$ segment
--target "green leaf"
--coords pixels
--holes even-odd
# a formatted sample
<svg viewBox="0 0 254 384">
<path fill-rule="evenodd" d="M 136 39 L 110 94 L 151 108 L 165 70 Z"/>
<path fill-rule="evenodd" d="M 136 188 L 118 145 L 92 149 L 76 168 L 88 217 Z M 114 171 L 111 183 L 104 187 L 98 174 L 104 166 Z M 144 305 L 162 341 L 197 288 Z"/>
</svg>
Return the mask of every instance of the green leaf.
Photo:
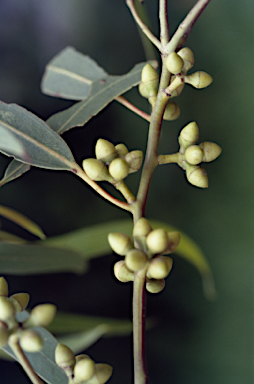
<svg viewBox="0 0 254 384">
<path fill-rule="evenodd" d="M 29 219 L 25 216 L 10 208 L 0 205 L 0 215 L 6 218 L 22 227 L 31 233 L 37 236 L 41 239 L 45 239 L 46 237 L 41 228 L 35 223 L 31 220 Z"/>
<path fill-rule="evenodd" d="M 25 244 L 4 243 L 0 243 L 0 269 L 2 274 L 21 275 L 60 272 L 67 272 L 82 273 L 87 269 L 87 265 L 76 250 L 58 248 L 41 245 L 25 243 Z"/>
<path fill-rule="evenodd" d="M 35 327 L 31 329 L 33 329 L 40 334 L 44 342 L 44 345 L 42 350 L 36 353 L 32 353 L 24 352 L 36 373 L 46 382 L 50 384 L 68 384 L 68 379 L 63 370 L 56 365 L 54 356 L 56 347 L 58 343 L 56 339 L 45 329 L 41 327 Z M 2 349 L 12 357 L 17 360 L 11 348 L 8 345 L 2 348 Z"/>
<path fill-rule="evenodd" d="M 47 122 L 51 128 L 59 134 L 60 134 L 76 126 L 82 126 L 109 104 L 113 100 L 120 95 L 126 92 L 134 86 L 140 83 L 142 69 L 145 63 L 139 63 L 129 72 L 127 74 L 120 76 L 109 76 L 104 80 L 99 80 L 93 83 L 91 92 L 89 98 L 80 102 L 61 112 L 55 114 L 48 119 Z"/>
<path fill-rule="evenodd" d="M 9 164 L 6 169 L 3 177 L 0 181 L 0 187 L 9 182 L 21 176 L 21 175 L 29 170 L 30 170 L 31 166 L 28 164 L 21 163 L 18 161 L 14 159 L 9 163 Z"/>
<path fill-rule="evenodd" d="M 72 165 L 75 161 L 71 152 L 64 140 L 43 121 L 33 114 L 18 105 L 12 104 L 6 104 L 2 102 L 0 104 L 0 133 L 1 137 L 0 146 L 0 151 L 6 155 L 11 156 L 24 163 L 39 167 L 51 169 L 72 170 Z"/>
<path fill-rule="evenodd" d="M 56 237 L 45 240 L 46 244 L 72 249 L 80 253 L 84 259 L 89 259 L 100 256 L 104 254 L 108 254 L 112 252 L 107 240 L 108 233 L 117 231 L 125 233 L 131 236 L 133 225 L 130 220 L 120 220 L 122 221 L 108 222 L 88 227 Z M 179 231 L 181 234 L 181 241 L 175 253 L 191 263 L 199 272 L 202 278 L 204 294 L 208 299 L 213 299 L 215 295 L 214 283 L 212 273 L 209 264 L 202 251 L 194 241 L 183 232 Z M 162 222 L 150 220 L 151 225 L 155 228 L 161 227 L 168 231 L 172 231 L 177 229 Z"/>
<path fill-rule="evenodd" d="M 44 74 L 42 80 L 41 88 L 43 93 L 53 96 L 58 97 L 76 100 L 85 100 L 89 95 L 91 88 L 93 82 L 107 77 L 107 73 L 93 60 L 90 57 L 78 52 L 73 47 L 67 47 L 51 60 L 47 66 Z"/>
</svg>

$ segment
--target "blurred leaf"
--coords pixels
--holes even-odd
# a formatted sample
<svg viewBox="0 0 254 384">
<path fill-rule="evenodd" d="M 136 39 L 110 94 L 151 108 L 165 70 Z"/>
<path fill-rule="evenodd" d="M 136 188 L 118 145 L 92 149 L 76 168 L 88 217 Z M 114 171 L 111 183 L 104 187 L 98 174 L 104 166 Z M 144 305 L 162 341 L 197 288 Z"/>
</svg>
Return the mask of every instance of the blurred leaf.
<svg viewBox="0 0 254 384">
<path fill-rule="evenodd" d="M 41 239 L 45 239 L 46 237 L 41 228 L 35 223 L 31 220 L 29 219 L 25 216 L 10 208 L 0 205 L 0 215 L 8 219 L 13 222 L 22 227 L 31 233 L 37 236 Z"/>
<path fill-rule="evenodd" d="M 83 258 L 88 259 L 106 254 L 113 253 L 107 241 L 108 233 L 113 232 L 122 232 L 132 236 L 133 223 L 129 220 L 120 220 L 122 221 L 108 222 L 99 224 L 81 229 L 56 237 L 45 240 L 46 244 L 53 245 L 60 247 L 72 249 L 80 252 Z M 175 253 L 190 262 L 200 273 L 202 278 L 205 297 L 211 300 L 215 295 L 215 291 L 213 277 L 209 264 L 201 250 L 195 242 L 183 232 L 179 231 L 181 234 L 181 241 Z M 168 231 L 176 230 L 176 228 L 170 226 L 165 223 L 152 220 L 150 220 L 151 225 L 155 228 L 161 227 Z"/>
<path fill-rule="evenodd" d="M 81 257 L 79 253 L 75 250 L 51 247 L 26 243 L 27 244 L 0 243 L 0 267 L 1 273 L 16 275 L 23 275 L 59 272 L 67 272 L 82 273 L 87 269 L 87 265 Z"/>
<path fill-rule="evenodd" d="M 47 120 L 47 124 L 55 131 L 60 134 L 76 126 L 82 126 L 109 104 L 113 100 L 118 96 L 126 92 L 134 86 L 140 83 L 141 79 L 141 72 L 145 63 L 139 63 L 129 72 L 127 74 L 120 76 L 112 76 L 108 75 L 105 80 L 99 80 L 93 83 L 90 95 L 88 99 L 75 104 L 69 108 L 52 116 Z M 155 65 L 155 62 L 150 63 Z"/>
<path fill-rule="evenodd" d="M 31 166 L 27 164 L 21 163 L 18 161 L 14 159 L 9 163 L 9 164 L 7 167 L 3 177 L 0 181 L 0 187 L 9 182 L 21 176 L 21 175 L 29 170 L 30 170 Z"/>
<path fill-rule="evenodd" d="M 55 132 L 43 121 L 33 114 L 18 105 L 12 104 L 6 104 L 2 102 L 0 104 L 0 132 L 1 138 L 0 147 L 0 151 L 6 155 L 11 156 L 22 162 L 39 167 L 51 169 L 57 169 L 68 170 L 72 169 L 72 163 L 75 161 L 69 148 L 63 139 Z"/>
<path fill-rule="evenodd" d="M 56 347 L 58 343 L 56 339 L 45 329 L 41 327 L 35 327 L 31 328 L 38 332 L 41 336 L 44 342 L 44 346 L 42 350 L 36 353 L 32 353 L 24 352 L 36 373 L 45 381 L 50 384 L 68 384 L 68 379 L 66 375 L 63 370 L 56 365 L 54 356 Z M 8 346 L 2 348 L 3 350 L 16 360 L 16 358 L 11 348 L 7 345 Z"/>
<path fill-rule="evenodd" d="M 11 233 L 0 230 L 0 241 L 2 242 L 4 241 L 8 243 L 8 242 L 25 243 L 27 243 L 25 242 L 27 241 L 22 238 L 12 234 Z"/>
<path fill-rule="evenodd" d="M 89 95 L 91 88 L 93 82 L 107 77 L 107 73 L 93 60 L 90 57 L 78 52 L 73 47 L 67 47 L 51 60 L 47 66 L 44 74 L 42 80 L 41 88 L 43 93 L 53 96 L 58 97 L 76 100 L 85 100 Z"/>
</svg>

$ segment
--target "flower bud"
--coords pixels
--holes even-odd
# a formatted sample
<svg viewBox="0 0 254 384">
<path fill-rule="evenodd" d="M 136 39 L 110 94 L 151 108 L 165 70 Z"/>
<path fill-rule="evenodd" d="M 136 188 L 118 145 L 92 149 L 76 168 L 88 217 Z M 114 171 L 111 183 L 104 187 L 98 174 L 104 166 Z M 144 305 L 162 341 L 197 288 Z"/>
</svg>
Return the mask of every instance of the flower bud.
<svg viewBox="0 0 254 384">
<path fill-rule="evenodd" d="M 33 353 L 34 352 L 39 352 L 43 347 L 43 342 L 41 336 L 36 331 L 32 330 L 27 330 L 23 332 L 22 333 L 20 339 L 20 345 L 23 350 Z"/>
<path fill-rule="evenodd" d="M 176 74 L 180 73 L 184 65 L 184 62 L 182 58 L 175 52 L 173 52 L 169 54 L 166 60 L 166 64 L 168 71 L 172 73 L 172 74 Z"/>
<path fill-rule="evenodd" d="M 133 237 L 138 237 L 147 236 L 152 230 L 151 224 L 149 222 L 146 218 L 143 217 L 139 219 L 134 226 L 133 231 Z"/>
<path fill-rule="evenodd" d="M 153 280 L 155 279 L 149 279 L 146 283 L 146 290 L 151 293 L 158 293 L 162 291 L 164 289 L 165 285 L 165 280 L 163 279 Z"/>
<path fill-rule="evenodd" d="M 16 314 L 17 313 L 19 313 L 23 311 L 27 307 L 30 297 L 28 293 L 18 293 L 9 297 L 8 299 L 14 306 Z"/>
<path fill-rule="evenodd" d="M 167 233 L 169 244 L 167 249 L 167 253 L 173 253 L 177 248 L 180 242 L 181 236 L 179 232 L 177 231 L 176 231 L 167 232 Z"/>
<path fill-rule="evenodd" d="M 66 372 L 68 372 L 72 371 L 76 361 L 75 360 L 75 356 L 72 350 L 68 347 L 62 344 L 58 343 L 55 352 L 55 358 L 56 364 Z"/>
<path fill-rule="evenodd" d="M 183 73 L 187 73 L 189 69 L 193 67 L 194 63 L 194 55 L 190 48 L 186 47 L 185 47 L 178 51 L 178 55 L 182 58 L 184 62 L 184 67 L 183 65 L 182 71 Z"/>
<path fill-rule="evenodd" d="M 209 162 L 214 160 L 221 154 L 222 150 L 220 146 L 215 143 L 206 141 L 206 142 L 201 143 L 199 146 L 203 151 L 203 156 L 202 161 L 207 162 Z"/>
<path fill-rule="evenodd" d="M 180 110 L 177 104 L 173 101 L 169 101 L 166 107 L 164 112 L 163 119 L 168 121 L 172 121 L 176 119 L 180 116 Z"/>
<path fill-rule="evenodd" d="M 108 237 L 108 241 L 113 251 L 119 255 L 123 256 L 126 255 L 127 252 L 133 248 L 133 243 L 129 236 L 125 234 L 117 232 L 112 232 L 114 233 L 109 233 Z"/>
<path fill-rule="evenodd" d="M 183 83 L 174 90 L 171 94 L 171 98 L 179 96 L 183 90 L 185 85 L 184 81 Z M 172 77 L 172 83 L 173 81 L 175 76 Z"/>
<path fill-rule="evenodd" d="M 191 84 L 194 87 L 198 89 L 206 88 L 207 87 L 212 83 L 213 79 L 210 75 L 205 72 L 201 71 L 198 71 L 190 75 L 185 76 L 185 83 Z"/>
<path fill-rule="evenodd" d="M 119 158 L 114 159 L 110 164 L 109 167 L 109 172 L 113 179 L 117 181 L 124 180 L 122 179 L 126 178 L 129 173 L 129 168 L 130 168 L 127 162 L 123 159 L 119 157 Z"/>
<path fill-rule="evenodd" d="M 132 249 L 126 254 L 125 259 L 125 263 L 127 267 L 129 270 L 134 272 L 139 270 L 143 268 L 146 264 L 148 260 L 146 253 L 141 250 L 136 249 Z"/>
<path fill-rule="evenodd" d="M 207 188 L 208 186 L 208 179 L 206 171 L 201 167 L 196 165 L 191 165 L 186 163 L 186 175 L 189 182 L 191 184 L 198 187 L 203 188 Z"/>
<path fill-rule="evenodd" d="M 107 167 L 106 166 L 103 162 L 97 159 L 96 159 L 91 158 L 83 160 L 83 161 L 82 165 L 85 172 L 90 179 L 96 181 L 101 181 L 110 179 Z"/>
<path fill-rule="evenodd" d="M 123 157 L 127 155 L 128 153 L 129 152 L 127 147 L 122 143 L 119 143 L 121 144 L 117 144 L 115 147 L 115 151 L 116 150 L 118 156 L 123 158 Z"/>
<path fill-rule="evenodd" d="M 153 95 L 155 96 L 150 96 L 148 99 L 148 100 L 152 107 L 152 109 L 154 109 L 157 99 L 157 95 Z"/>
<path fill-rule="evenodd" d="M 102 363 L 99 363 L 95 364 L 95 374 L 99 382 L 99 384 L 103 384 L 107 382 L 111 376 L 112 374 L 113 369 L 110 365 Z"/>
<path fill-rule="evenodd" d="M 199 130 L 197 125 L 196 122 L 192 122 L 188 124 L 181 130 L 180 135 L 178 139 L 180 145 L 182 149 L 186 149 L 187 147 L 196 143 L 199 137 Z"/>
<path fill-rule="evenodd" d="M 139 91 L 142 96 L 146 98 L 157 95 L 157 90 L 159 82 L 159 76 L 156 70 L 148 63 L 143 67 L 143 68 L 141 76 L 141 82 L 139 86 Z"/>
<path fill-rule="evenodd" d="M 45 327 L 49 325 L 52 321 L 56 313 L 56 306 L 52 304 L 43 304 L 35 306 L 31 312 L 30 317 L 23 324 L 27 327 L 38 326 Z"/>
<path fill-rule="evenodd" d="M 0 320 L 4 321 L 8 320 L 13 317 L 14 317 L 15 313 L 15 309 L 13 304 L 5 297 L 4 296 L 0 296 Z"/>
<path fill-rule="evenodd" d="M 0 277 L 0 296 L 8 297 L 8 284 L 5 278 L 4 277 Z"/>
<path fill-rule="evenodd" d="M 185 150 L 185 154 L 184 155 L 186 160 L 189 164 L 196 165 L 201 163 L 203 159 L 203 154 L 204 156 L 203 150 L 197 145 L 191 145 Z"/>
<path fill-rule="evenodd" d="M 117 279 L 121 282 L 125 283 L 126 282 L 133 281 L 134 279 L 134 273 L 127 268 L 124 260 L 122 260 L 117 262 L 116 262 L 114 266 L 114 274 Z"/>
<path fill-rule="evenodd" d="M 7 329 L 3 328 L 0 328 L 0 348 L 4 347 L 8 342 L 9 337 L 9 333 Z"/>
<path fill-rule="evenodd" d="M 95 148 L 96 159 L 103 161 L 105 163 L 111 162 L 113 159 L 117 157 L 117 153 L 115 147 L 112 143 L 107 140 L 102 139 L 98 139 Z"/>
<path fill-rule="evenodd" d="M 157 256 L 151 260 L 150 264 L 147 271 L 147 277 L 150 279 L 162 279 L 166 278 L 171 270 L 173 265 L 173 261 L 171 258 L 164 256 Z"/>
<path fill-rule="evenodd" d="M 87 355 L 80 355 L 80 358 L 76 359 L 76 363 L 74 367 L 74 378 L 76 382 L 79 382 L 86 381 L 93 377 L 95 372 L 95 364 L 93 360 Z"/>
<path fill-rule="evenodd" d="M 135 172 L 139 170 L 142 164 L 143 158 L 143 152 L 140 150 L 135 150 L 133 151 L 132 151 L 127 154 L 124 159 L 128 164 L 130 168 L 129 169 L 129 173 L 131 173 Z"/>
<path fill-rule="evenodd" d="M 148 235 L 146 239 L 146 243 L 148 248 L 153 254 L 162 253 L 167 249 L 168 245 L 168 239 L 167 232 L 163 229 L 159 228 L 159 229 L 152 230 Z"/>
</svg>

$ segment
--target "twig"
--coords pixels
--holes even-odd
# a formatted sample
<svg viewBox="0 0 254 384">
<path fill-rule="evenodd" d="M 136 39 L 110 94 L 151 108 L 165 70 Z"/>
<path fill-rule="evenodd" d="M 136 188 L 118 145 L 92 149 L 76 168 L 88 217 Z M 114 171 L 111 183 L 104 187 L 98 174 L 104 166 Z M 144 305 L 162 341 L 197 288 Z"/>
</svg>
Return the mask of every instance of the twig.
<svg viewBox="0 0 254 384">
<path fill-rule="evenodd" d="M 115 100 L 126 107 L 127 108 L 133 112 L 147 121 L 150 122 L 151 116 L 148 114 L 142 111 L 127 100 L 123 97 L 122 96 L 118 96 Z"/>
<path fill-rule="evenodd" d="M 159 6 L 159 10 L 160 30 L 160 34 L 161 44 L 162 50 L 168 43 L 170 39 L 169 33 L 169 29 L 167 13 L 167 0 L 160 0 Z"/>
</svg>

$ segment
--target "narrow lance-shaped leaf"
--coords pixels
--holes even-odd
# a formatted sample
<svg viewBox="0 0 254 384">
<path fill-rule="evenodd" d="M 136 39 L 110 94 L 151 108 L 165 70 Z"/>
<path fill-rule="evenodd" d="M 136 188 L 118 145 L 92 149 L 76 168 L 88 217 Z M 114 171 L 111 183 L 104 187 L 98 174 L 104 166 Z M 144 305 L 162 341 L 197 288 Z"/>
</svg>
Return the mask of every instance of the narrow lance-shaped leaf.
<svg viewBox="0 0 254 384">
<path fill-rule="evenodd" d="M 97 81 L 92 84 L 92 89 L 89 98 L 78 103 L 65 110 L 50 117 L 47 122 L 51 128 L 60 134 L 76 126 L 82 126 L 109 104 L 113 100 L 120 95 L 126 92 L 134 86 L 140 83 L 142 69 L 145 63 L 139 63 L 129 72 L 127 74 L 120 76 L 108 76 L 106 79 Z"/>
<path fill-rule="evenodd" d="M 65 141 L 44 122 L 39 118 L 18 105 L 12 104 L 6 104 L 2 102 L 0 104 L 0 135 L 1 139 L 0 144 L 0 151 L 6 155 L 11 156 L 24 163 L 43 168 L 54 169 L 68 170 L 72 169 L 72 165 L 75 161 L 71 152 Z"/>
<path fill-rule="evenodd" d="M 48 95 L 75 100 L 84 100 L 89 96 L 91 88 L 93 82 L 108 77 L 107 73 L 93 60 L 88 56 L 82 54 L 71 47 L 67 47 L 52 59 L 46 67 L 45 73 L 44 73 L 41 86 L 42 92 Z"/>
<path fill-rule="evenodd" d="M 3 177 L 0 181 L 0 187 L 9 182 L 19 177 L 23 174 L 29 170 L 30 170 L 31 166 L 29 164 L 25 164 L 13 159 L 9 164 L 6 169 Z"/>
</svg>

